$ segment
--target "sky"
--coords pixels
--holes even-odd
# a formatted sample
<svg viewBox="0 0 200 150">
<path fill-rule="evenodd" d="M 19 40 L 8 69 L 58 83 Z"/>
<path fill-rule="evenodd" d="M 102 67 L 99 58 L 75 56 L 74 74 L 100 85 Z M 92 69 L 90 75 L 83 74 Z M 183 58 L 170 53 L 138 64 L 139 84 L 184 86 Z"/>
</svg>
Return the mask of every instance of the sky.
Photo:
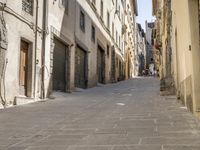
<svg viewBox="0 0 200 150">
<path fill-rule="evenodd" d="M 138 16 L 136 18 L 136 22 L 141 24 L 143 29 L 145 30 L 145 21 L 147 20 L 149 22 L 155 20 L 153 16 L 152 15 L 152 0 L 137 0 L 138 4 Z"/>
</svg>

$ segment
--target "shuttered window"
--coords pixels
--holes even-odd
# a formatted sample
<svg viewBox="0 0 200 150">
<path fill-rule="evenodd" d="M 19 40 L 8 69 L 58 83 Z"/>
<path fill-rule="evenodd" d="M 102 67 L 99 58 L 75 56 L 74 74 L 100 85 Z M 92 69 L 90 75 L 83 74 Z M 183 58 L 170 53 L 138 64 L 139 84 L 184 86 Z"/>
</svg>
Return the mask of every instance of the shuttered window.
<svg viewBox="0 0 200 150">
<path fill-rule="evenodd" d="M 85 16 L 83 12 L 81 10 L 80 13 L 80 27 L 83 32 L 85 32 Z"/>
</svg>

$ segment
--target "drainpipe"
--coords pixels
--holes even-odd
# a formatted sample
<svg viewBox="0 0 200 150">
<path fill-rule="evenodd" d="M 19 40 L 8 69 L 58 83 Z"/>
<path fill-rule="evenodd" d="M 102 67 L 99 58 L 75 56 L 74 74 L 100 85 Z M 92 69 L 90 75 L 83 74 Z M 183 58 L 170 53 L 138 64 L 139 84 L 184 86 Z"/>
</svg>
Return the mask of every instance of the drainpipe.
<svg viewBox="0 0 200 150">
<path fill-rule="evenodd" d="M 37 43 L 38 39 L 37 41 L 38 37 L 37 38 L 38 34 L 38 11 L 39 7 L 38 4 L 38 0 L 36 0 L 36 13 L 35 28 L 35 56 L 34 60 L 35 64 L 34 69 L 34 98 L 36 98 L 36 92 L 37 94 L 36 89 L 36 75 L 37 73 L 36 72 L 38 63 L 37 56 Z"/>
<path fill-rule="evenodd" d="M 45 99 L 46 96 L 45 91 L 45 85 L 44 81 L 45 77 L 44 78 L 45 72 L 45 54 L 46 44 L 45 46 L 46 42 L 46 32 L 47 26 L 48 22 L 47 24 L 48 18 L 47 20 L 48 14 L 47 16 L 48 10 L 48 0 L 44 0 L 43 3 L 43 20 L 42 35 L 42 53 L 41 58 L 42 62 L 40 63 L 42 63 L 41 74 L 42 78 L 41 76 L 41 99 Z"/>
</svg>

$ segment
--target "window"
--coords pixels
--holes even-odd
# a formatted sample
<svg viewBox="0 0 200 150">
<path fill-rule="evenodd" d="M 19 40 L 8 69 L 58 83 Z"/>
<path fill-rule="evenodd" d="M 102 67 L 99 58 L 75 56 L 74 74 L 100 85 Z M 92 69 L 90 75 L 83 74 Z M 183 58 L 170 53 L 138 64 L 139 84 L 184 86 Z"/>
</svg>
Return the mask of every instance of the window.
<svg viewBox="0 0 200 150">
<path fill-rule="evenodd" d="M 102 19 L 103 17 L 103 1 L 101 0 L 101 10 L 100 8 L 101 14 Z"/>
<path fill-rule="evenodd" d="M 96 0 L 92 0 L 91 2 L 93 9 L 95 9 L 96 12 Z"/>
<path fill-rule="evenodd" d="M 63 8 L 65 8 L 65 13 L 68 14 L 69 2 L 69 0 L 60 0 L 60 3 Z"/>
<path fill-rule="evenodd" d="M 114 0 L 112 0 L 113 6 L 114 4 Z"/>
<path fill-rule="evenodd" d="M 110 14 L 111 13 L 107 12 L 107 27 L 110 31 Z"/>
<path fill-rule="evenodd" d="M 96 35 L 95 31 L 96 33 L 95 28 L 92 24 L 91 33 L 91 38 L 94 43 L 95 41 L 95 33 Z"/>
<path fill-rule="evenodd" d="M 80 13 L 80 27 L 83 32 L 85 32 L 85 16 L 83 12 L 81 10 Z"/>
<path fill-rule="evenodd" d="M 108 58 L 110 54 L 110 49 L 108 44 L 107 46 L 107 54 Z"/>
<path fill-rule="evenodd" d="M 96 0 L 92 0 L 92 4 L 96 5 L 94 4 L 96 4 Z"/>
<path fill-rule="evenodd" d="M 121 19 L 121 12 L 120 7 L 119 5 L 118 12 L 119 19 Z"/>
<path fill-rule="evenodd" d="M 31 15 L 33 15 L 33 0 L 22 0 L 22 10 L 26 12 Z"/>
<path fill-rule="evenodd" d="M 69 4 L 69 0 L 65 0 L 65 13 L 68 14 Z"/>
<path fill-rule="evenodd" d="M 121 42 L 121 48 L 123 54 L 124 51 L 124 42 Z"/>
<path fill-rule="evenodd" d="M 118 32 L 116 30 L 116 45 L 118 42 Z"/>
<path fill-rule="evenodd" d="M 124 42 L 123 47 L 123 54 L 126 48 L 126 44 Z"/>
<path fill-rule="evenodd" d="M 112 36 L 114 39 L 114 23 L 112 21 Z"/>
<path fill-rule="evenodd" d="M 116 0 L 116 4 L 115 2 L 116 8 L 115 8 L 117 11 L 118 4 L 118 0 Z"/>
<path fill-rule="evenodd" d="M 115 59 L 115 65 L 117 69 L 118 66 L 118 58 Z"/>
<path fill-rule="evenodd" d="M 119 35 L 119 41 L 118 45 L 121 50 L 121 39 Z"/>
</svg>

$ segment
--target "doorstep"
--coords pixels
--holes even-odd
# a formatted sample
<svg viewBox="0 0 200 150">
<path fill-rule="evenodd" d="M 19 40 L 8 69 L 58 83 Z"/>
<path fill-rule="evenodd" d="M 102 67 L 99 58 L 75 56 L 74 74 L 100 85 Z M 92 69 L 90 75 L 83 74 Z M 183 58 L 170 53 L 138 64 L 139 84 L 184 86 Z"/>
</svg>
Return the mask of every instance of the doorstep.
<svg viewBox="0 0 200 150">
<path fill-rule="evenodd" d="M 36 99 L 32 98 L 33 97 L 20 96 L 16 96 L 14 101 L 14 105 L 22 105 L 31 103 L 36 102 Z"/>
</svg>

